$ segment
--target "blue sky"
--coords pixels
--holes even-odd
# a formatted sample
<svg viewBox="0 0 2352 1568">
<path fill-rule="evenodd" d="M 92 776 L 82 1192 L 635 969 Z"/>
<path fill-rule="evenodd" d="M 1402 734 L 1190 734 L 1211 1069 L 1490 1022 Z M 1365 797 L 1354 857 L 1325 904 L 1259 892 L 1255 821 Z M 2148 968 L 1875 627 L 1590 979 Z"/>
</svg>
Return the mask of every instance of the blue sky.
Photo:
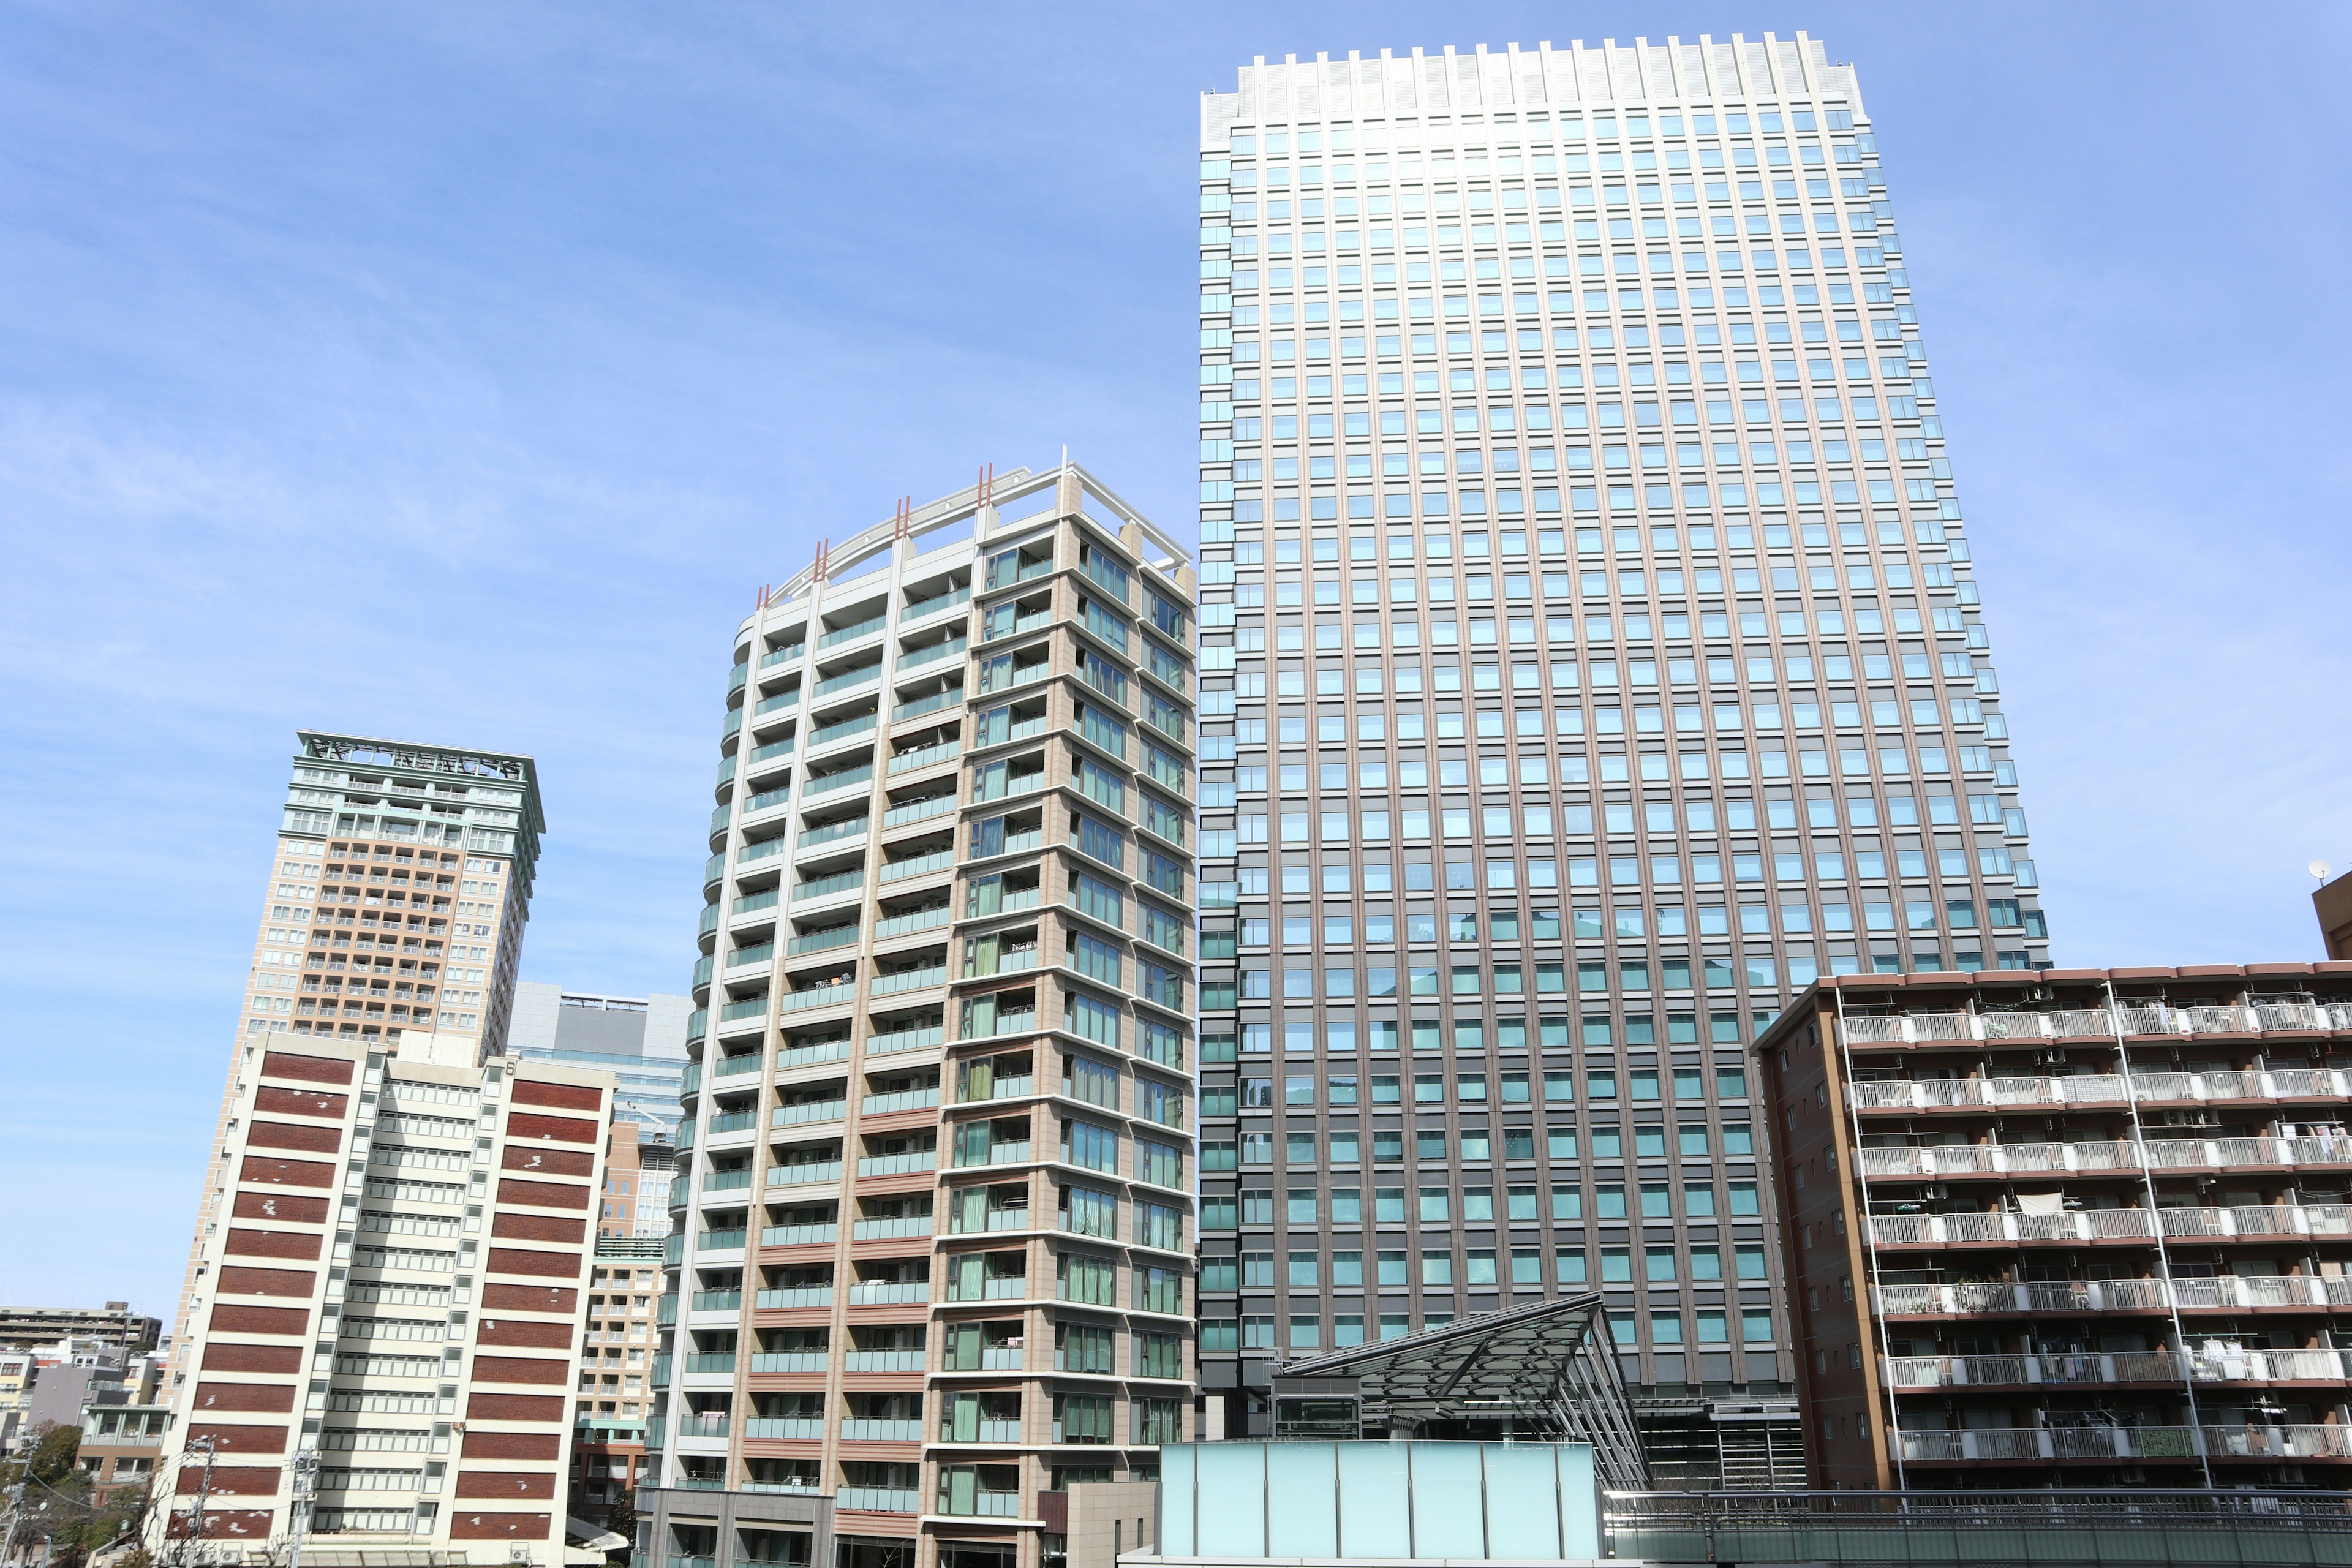
<svg viewBox="0 0 2352 1568">
<path fill-rule="evenodd" d="M 3 1300 L 172 1309 L 294 733 L 300 725 L 534 752 L 551 821 L 524 975 L 622 993 L 684 988 L 731 631 L 759 587 L 894 508 L 968 483 L 978 463 L 1049 463 L 1061 444 L 1182 535 L 1192 532 L 1194 100 L 1252 54 L 1808 28 L 1858 67 L 1879 133 L 1977 554 L 2060 963 L 2169 963 L 2316 957 L 2305 861 L 2352 862 L 2344 621 L 2347 359 L 2347 11 L 2134 6 L 1637 5 L 776 6 L 141 5 L 75 0 L 0 10 L 0 877 Z"/>
</svg>

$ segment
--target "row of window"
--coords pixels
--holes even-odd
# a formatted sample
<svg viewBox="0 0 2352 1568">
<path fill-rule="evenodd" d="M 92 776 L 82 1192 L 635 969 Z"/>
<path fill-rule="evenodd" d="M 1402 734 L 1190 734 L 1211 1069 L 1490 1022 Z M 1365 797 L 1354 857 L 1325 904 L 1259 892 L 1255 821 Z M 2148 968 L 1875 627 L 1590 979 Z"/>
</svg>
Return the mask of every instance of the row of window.
<svg viewBox="0 0 2352 1568">
<path fill-rule="evenodd" d="M 1684 1216 L 1705 1221 L 1760 1217 L 1754 1181 L 1728 1181 L 1722 1187 L 1723 1208 L 1717 1210 L 1718 1188 L 1711 1180 L 1693 1179 L 1678 1187 L 1664 1182 L 1641 1184 L 1635 1194 L 1640 1209 L 1638 1216 L 1628 1212 L 1628 1196 L 1623 1183 L 1596 1183 L 1591 1217 L 1598 1221 L 1675 1218 L 1674 1194 L 1679 1191 Z M 1286 1227 L 1314 1227 L 1328 1224 L 1360 1227 L 1364 1222 L 1361 1187 L 1334 1184 L 1329 1190 L 1328 1205 L 1315 1186 L 1286 1187 L 1280 1222 Z M 1237 1194 L 1203 1194 L 1201 1225 L 1204 1233 L 1276 1224 L 1275 1191 L 1244 1188 Z M 1581 1224 L 1586 1218 L 1582 1184 L 1559 1181 L 1549 1187 L 1551 1224 Z M 1408 1190 L 1383 1187 L 1373 1189 L 1374 1225 L 1407 1224 Z M 1446 1188 L 1425 1186 L 1419 1189 L 1417 1218 L 1427 1225 L 1452 1225 Z M 1546 1216 L 1536 1212 L 1536 1186 L 1508 1188 L 1507 1219 L 1511 1223 L 1541 1223 Z M 1491 1212 L 1491 1190 L 1467 1189 L 1486 1192 L 1486 1207 Z"/>
<path fill-rule="evenodd" d="M 1687 1338 L 1684 1315 L 1678 1310 L 1653 1310 L 1649 1315 L 1646 1338 L 1641 1335 L 1633 1312 L 1609 1313 L 1612 1340 L 1618 1349 L 1627 1352 L 1646 1344 L 1656 1349 L 1680 1351 L 1687 1344 L 1729 1346 L 1731 1320 L 1725 1310 L 1706 1310 L 1693 1313 Z M 1275 1317 L 1252 1315 L 1234 1320 L 1203 1320 L 1200 1329 L 1200 1348 L 1204 1353 L 1276 1350 Z M 1286 1347 L 1297 1352 L 1322 1348 L 1322 1320 L 1318 1316 L 1296 1315 L 1289 1317 Z M 1753 1309 L 1738 1315 L 1741 1341 L 1748 1345 L 1769 1345 L 1774 1339 L 1771 1312 Z M 1362 1313 L 1333 1315 L 1330 1344 L 1337 1349 L 1365 1344 L 1366 1319 Z M 1380 1313 L 1376 1319 L 1378 1340 L 1402 1339 L 1412 1331 L 1411 1313 Z M 1516 1254 L 1511 1260 L 1513 1286 L 1534 1288 L 1542 1284 L 1539 1258 L 1533 1268 Z M 1423 1313 L 1424 1331 L 1444 1327 L 1454 1321 L 1450 1313 Z M 1464 1283 L 1496 1284 L 1492 1279 Z"/>
</svg>

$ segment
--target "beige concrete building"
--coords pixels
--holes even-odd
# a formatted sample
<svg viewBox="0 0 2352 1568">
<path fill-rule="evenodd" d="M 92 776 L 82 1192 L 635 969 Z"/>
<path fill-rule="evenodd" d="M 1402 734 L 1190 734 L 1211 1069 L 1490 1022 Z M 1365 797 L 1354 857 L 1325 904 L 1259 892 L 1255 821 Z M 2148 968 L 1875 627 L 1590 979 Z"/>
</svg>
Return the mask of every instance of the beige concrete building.
<svg viewBox="0 0 2352 1568">
<path fill-rule="evenodd" d="M 1157 1446 L 1189 1432 L 1192 1218 L 1193 583 L 1183 552 L 1080 468 L 1005 475 L 867 531 L 762 601 L 737 632 L 714 810 L 678 1173 L 657 1442 L 666 1485 L 641 1496 L 641 1560 L 804 1560 L 837 1531 L 843 1563 L 1033 1568 L 1061 1552 L 1058 1500 L 1074 1489 L 1156 1475 Z"/>
</svg>

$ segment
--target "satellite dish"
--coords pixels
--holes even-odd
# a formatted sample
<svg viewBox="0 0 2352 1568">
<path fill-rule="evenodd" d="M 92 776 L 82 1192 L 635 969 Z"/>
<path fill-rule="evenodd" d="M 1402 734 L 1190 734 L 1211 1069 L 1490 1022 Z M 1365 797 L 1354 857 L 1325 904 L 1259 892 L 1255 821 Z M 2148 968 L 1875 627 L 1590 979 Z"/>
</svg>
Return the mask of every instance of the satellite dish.
<svg viewBox="0 0 2352 1568">
<path fill-rule="evenodd" d="M 2308 864 L 2307 870 L 2315 879 L 2325 882 L 2331 873 L 2331 868 L 2328 863 L 2324 860 L 2315 859 Z"/>
</svg>

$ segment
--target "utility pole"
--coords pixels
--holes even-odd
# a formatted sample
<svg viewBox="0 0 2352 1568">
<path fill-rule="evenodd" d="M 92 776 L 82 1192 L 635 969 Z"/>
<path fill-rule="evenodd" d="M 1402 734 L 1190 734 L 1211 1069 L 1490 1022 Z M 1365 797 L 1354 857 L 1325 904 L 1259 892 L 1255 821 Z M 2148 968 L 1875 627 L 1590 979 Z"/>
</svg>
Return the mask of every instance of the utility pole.
<svg viewBox="0 0 2352 1568">
<path fill-rule="evenodd" d="M 190 1441 L 184 1452 L 196 1451 L 204 1455 L 204 1464 L 189 1537 L 195 1541 L 195 1557 L 200 1563 L 205 1560 L 203 1543 L 205 1526 L 205 1514 L 216 1457 L 216 1439 L 210 1436 Z M 186 1561 L 184 1554 L 179 1560 Z"/>
<path fill-rule="evenodd" d="M 294 1481 L 289 1523 L 290 1538 L 288 1568 L 299 1568 L 302 1542 L 310 1513 L 315 1479 L 320 1463 L 316 1447 L 304 1447 L 298 1451 L 293 1463 Z"/>
<path fill-rule="evenodd" d="M 17 1527 L 22 1519 L 26 1490 L 26 1479 L 21 1479 L 9 1489 L 10 1516 L 5 1537 L 0 1537 L 0 1565 L 4 1565 L 13 1557 L 14 1546 Z M 26 1462 L 26 1475 L 29 1477 L 29 1457 Z"/>
</svg>

